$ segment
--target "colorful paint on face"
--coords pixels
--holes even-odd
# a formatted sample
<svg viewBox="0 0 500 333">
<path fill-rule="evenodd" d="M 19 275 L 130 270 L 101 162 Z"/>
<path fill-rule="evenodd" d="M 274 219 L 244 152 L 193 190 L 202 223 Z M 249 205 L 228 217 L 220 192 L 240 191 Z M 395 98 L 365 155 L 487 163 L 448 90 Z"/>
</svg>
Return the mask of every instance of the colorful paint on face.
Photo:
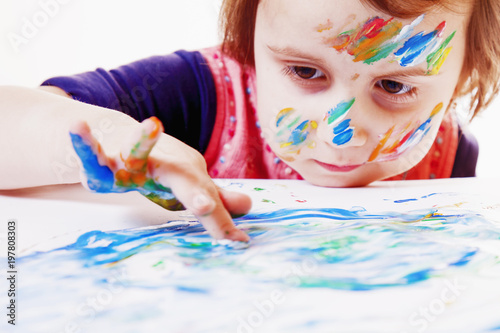
<svg viewBox="0 0 500 333">
<path fill-rule="evenodd" d="M 421 142 L 422 140 L 429 131 L 431 127 L 431 120 L 443 109 L 443 103 L 439 103 L 432 111 L 428 119 L 422 123 L 412 127 L 411 122 L 404 127 L 401 131 L 399 131 L 394 136 L 395 126 L 391 127 L 382 137 L 379 143 L 372 153 L 367 162 L 375 161 L 379 162 L 395 160 L 405 152 L 411 149 Z"/>
<path fill-rule="evenodd" d="M 325 116 L 324 120 L 327 120 L 328 126 L 332 127 L 333 137 L 332 143 L 339 146 L 348 143 L 352 138 L 354 134 L 354 129 L 350 125 L 351 119 L 345 119 L 348 112 L 352 107 L 355 101 L 355 97 L 349 101 L 344 101 L 339 103 L 336 107 L 329 110 Z"/>
<path fill-rule="evenodd" d="M 443 21 L 435 30 L 427 34 L 422 32 L 408 39 L 403 46 L 394 54 L 402 67 L 417 65 L 426 61 L 427 63 L 428 74 L 437 74 L 440 68 L 452 49 L 447 47 L 451 40 L 455 36 L 455 31 L 443 41 L 441 37 L 444 31 L 446 25 Z"/>
<path fill-rule="evenodd" d="M 429 75 L 434 75 L 438 74 L 441 67 L 451 51 L 451 47 L 447 47 L 452 38 L 454 37 L 456 32 L 454 32 L 449 36 L 447 37 L 445 41 L 441 44 L 437 50 L 431 53 L 427 56 L 428 72 Z"/>
<path fill-rule="evenodd" d="M 377 17 L 373 17 L 357 28 L 340 34 L 333 40 L 331 46 L 339 52 L 344 51 L 353 56 L 355 62 L 362 61 L 369 64 L 387 57 L 397 46 L 389 41 L 396 37 L 401 30 L 403 24 L 392 19 L 387 20 Z"/>
<path fill-rule="evenodd" d="M 281 148 L 286 150 L 287 153 L 294 153 L 299 154 L 302 147 L 305 146 L 314 147 L 314 143 L 308 139 L 311 130 L 315 130 L 317 127 L 316 121 L 302 120 L 300 115 L 294 116 L 295 112 L 294 108 L 285 108 L 279 112 L 276 118 L 276 126 L 278 130 L 276 136 Z"/>
<path fill-rule="evenodd" d="M 443 40 L 443 35 L 446 23 L 439 24 L 434 31 L 426 34 L 422 32 L 413 35 L 416 26 L 422 22 L 424 15 L 422 15 L 406 26 L 393 18 L 385 20 L 377 16 L 368 19 L 365 23 L 360 25 L 356 28 L 325 39 L 326 44 L 341 52 L 346 52 L 352 56 L 354 62 L 362 62 L 369 64 L 385 59 L 392 55 L 394 60 L 404 67 L 418 65 L 427 61 L 428 75 L 436 75 L 452 49 L 448 45 L 456 33 L 454 32 Z"/>
<path fill-rule="evenodd" d="M 319 32 L 321 32 L 329 30 L 333 28 L 333 23 L 329 20 L 328 19 L 326 24 L 321 24 L 316 27 L 316 30 Z"/>
<path fill-rule="evenodd" d="M 347 119 L 343 121 L 338 125 L 338 126 L 334 128 L 333 133 L 334 131 L 334 137 L 332 141 L 335 144 L 339 146 L 348 143 L 352 138 L 354 134 L 354 130 L 350 125 L 351 119 Z"/>
<path fill-rule="evenodd" d="M 345 102 L 345 101 L 339 103 L 336 107 L 329 110 L 326 115 L 324 119 L 325 120 L 327 120 L 328 125 L 331 125 L 337 123 L 345 118 L 345 116 L 349 110 L 350 110 L 353 105 L 355 101 L 355 97 L 349 101 Z"/>
</svg>

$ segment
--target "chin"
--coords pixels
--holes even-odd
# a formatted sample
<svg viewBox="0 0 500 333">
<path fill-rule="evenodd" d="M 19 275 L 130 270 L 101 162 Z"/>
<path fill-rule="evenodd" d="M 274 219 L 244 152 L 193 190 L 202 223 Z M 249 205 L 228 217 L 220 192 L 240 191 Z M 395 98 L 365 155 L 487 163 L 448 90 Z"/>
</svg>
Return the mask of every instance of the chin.
<svg viewBox="0 0 500 333">
<path fill-rule="evenodd" d="M 305 167 L 306 172 L 299 172 L 302 170 L 297 170 L 306 181 L 316 186 L 341 188 L 358 187 L 366 186 L 376 181 L 382 180 L 398 174 L 394 172 L 387 172 L 391 170 L 385 163 L 376 163 L 372 164 L 367 164 L 355 170 L 347 172 L 330 172 L 326 171 L 321 168 L 315 168 L 311 165 Z"/>
<path fill-rule="evenodd" d="M 317 186 L 328 187 L 342 188 L 355 187 L 361 187 L 366 186 L 374 181 L 378 180 L 378 179 L 359 175 L 349 174 L 331 175 L 322 175 L 318 173 L 314 175 L 301 175 L 305 180 L 310 183 Z"/>
</svg>

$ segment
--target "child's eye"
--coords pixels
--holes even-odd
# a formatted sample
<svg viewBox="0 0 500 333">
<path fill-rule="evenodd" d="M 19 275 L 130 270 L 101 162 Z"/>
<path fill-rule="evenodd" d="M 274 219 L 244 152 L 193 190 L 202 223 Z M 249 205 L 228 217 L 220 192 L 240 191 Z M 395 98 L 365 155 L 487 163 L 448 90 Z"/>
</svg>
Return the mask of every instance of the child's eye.
<svg viewBox="0 0 500 333">
<path fill-rule="evenodd" d="M 390 94 L 397 95 L 401 95 L 412 92 L 414 88 L 412 86 L 401 83 L 396 81 L 390 80 L 380 80 L 375 84 L 379 87 Z"/>
<path fill-rule="evenodd" d="M 325 74 L 321 71 L 317 69 L 309 67 L 301 66 L 287 66 L 289 67 L 285 68 L 285 72 L 287 72 L 294 75 L 299 77 L 302 79 L 309 80 L 321 78 L 325 77 Z"/>
<path fill-rule="evenodd" d="M 379 104 L 385 107 L 390 108 L 395 108 L 408 107 L 411 103 L 415 103 L 418 99 L 419 91 L 417 87 L 411 85 L 388 79 L 380 79 L 375 84 L 374 97 Z"/>
</svg>

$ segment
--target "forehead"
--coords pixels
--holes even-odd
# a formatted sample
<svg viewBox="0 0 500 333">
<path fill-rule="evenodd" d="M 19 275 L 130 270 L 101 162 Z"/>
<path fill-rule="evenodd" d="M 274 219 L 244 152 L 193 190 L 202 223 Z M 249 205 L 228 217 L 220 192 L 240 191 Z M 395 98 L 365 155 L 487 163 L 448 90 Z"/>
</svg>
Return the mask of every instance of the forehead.
<svg viewBox="0 0 500 333">
<path fill-rule="evenodd" d="M 276 22 L 285 17 L 291 20 L 298 17 L 301 21 L 293 23 L 307 23 L 313 19 L 341 19 L 346 17 L 361 19 L 371 16 L 397 17 L 397 13 L 391 13 L 377 9 L 375 5 L 377 1 L 343 0 L 261 0 L 259 6 L 261 14 L 266 13 L 270 15 L 269 18 L 276 19 Z M 445 19 L 452 24 L 463 25 L 470 14 L 472 1 L 456 1 L 451 9 L 447 9 L 443 6 L 435 6 L 424 12 L 416 13 L 413 17 L 405 12 L 405 17 L 398 19 L 403 22 L 410 22 L 423 13 L 426 14 L 426 22 L 430 24 L 437 21 Z M 420 1 L 422 4 L 421 8 L 429 8 L 428 0 L 411 0 L 412 6 L 418 6 Z"/>
<path fill-rule="evenodd" d="M 322 51 L 326 55 L 332 52 L 332 48 L 340 52 L 344 51 L 352 56 L 354 61 L 372 64 L 382 59 L 392 60 L 397 57 L 401 66 L 417 65 L 423 62 L 437 50 L 442 56 L 444 51 L 449 52 L 453 47 L 455 56 L 461 57 L 465 51 L 465 29 L 468 15 L 440 8 L 416 17 L 403 19 L 391 16 L 357 0 L 264 0 L 258 8 L 256 30 L 263 29 L 264 40 L 273 47 L 285 49 L 290 48 L 297 48 L 321 55 Z M 439 69 L 439 59 L 435 58 L 435 72 Z"/>
</svg>

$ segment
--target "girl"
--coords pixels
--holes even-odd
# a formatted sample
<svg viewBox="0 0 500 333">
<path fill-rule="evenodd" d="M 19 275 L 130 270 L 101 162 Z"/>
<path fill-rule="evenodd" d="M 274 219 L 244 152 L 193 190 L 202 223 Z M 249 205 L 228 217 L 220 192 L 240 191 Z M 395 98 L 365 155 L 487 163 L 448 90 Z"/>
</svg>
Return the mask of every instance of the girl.
<svg viewBox="0 0 500 333">
<path fill-rule="evenodd" d="M 259 0 L 226 0 L 222 10 L 224 40 L 222 46 L 195 52 L 180 51 L 168 56 L 145 59 L 108 72 L 103 70 L 47 80 L 39 90 L 2 87 L 2 110 L 5 114 L 1 134 L 20 144 L 12 147 L 11 157 L 2 167 L 2 188 L 78 182 L 78 173 L 56 168 L 72 146 L 82 161 L 83 185 L 96 192 L 121 192 L 136 190 L 168 209 L 189 208 L 214 238 L 247 241 L 249 237 L 233 225 L 230 214 L 245 214 L 250 208 L 249 197 L 217 188 L 210 178 L 277 178 L 304 179 L 316 185 L 337 187 L 362 186 L 381 179 L 419 179 L 474 175 L 477 148 L 474 140 L 463 133 L 452 112 L 455 101 L 462 96 L 472 95 L 471 118 L 487 105 L 498 91 L 499 45 L 493 37 L 499 32 L 500 3 L 493 0 L 435 1 L 412 0 Z M 99 142 L 92 136 L 105 123 L 110 130 L 99 132 Z"/>
</svg>

